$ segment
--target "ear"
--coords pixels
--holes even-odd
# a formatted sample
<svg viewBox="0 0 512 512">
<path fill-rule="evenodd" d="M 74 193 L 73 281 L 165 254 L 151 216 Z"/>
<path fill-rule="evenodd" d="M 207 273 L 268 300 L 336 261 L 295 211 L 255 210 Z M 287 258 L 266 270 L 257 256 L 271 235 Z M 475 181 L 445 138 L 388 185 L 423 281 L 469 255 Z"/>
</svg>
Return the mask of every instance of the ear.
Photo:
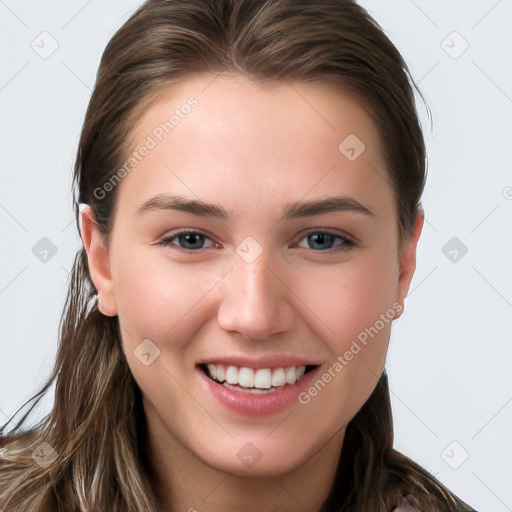
<svg viewBox="0 0 512 512">
<path fill-rule="evenodd" d="M 98 293 L 98 307 L 101 313 L 107 316 L 117 316 L 117 306 L 113 290 L 113 283 L 111 278 L 109 257 L 105 237 L 96 222 L 94 212 L 90 206 L 84 205 L 80 211 L 80 229 L 83 245 L 87 255 L 89 271 L 92 281 Z"/>
<path fill-rule="evenodd" d="M 396 309 L 397 312 L 395 318 L 400 317 L 404 310 L 404 304 L 416 267 L 416 251 L 418 242 L 424 223 L 424 215 L 421 213 L 417 213 L 411 236 L 404 244 L 400 251 L 398 265 L 399 263 L 399 271 L 397 289 L 396 303 L 401 305 L 400 310 Z"/>
</svg>

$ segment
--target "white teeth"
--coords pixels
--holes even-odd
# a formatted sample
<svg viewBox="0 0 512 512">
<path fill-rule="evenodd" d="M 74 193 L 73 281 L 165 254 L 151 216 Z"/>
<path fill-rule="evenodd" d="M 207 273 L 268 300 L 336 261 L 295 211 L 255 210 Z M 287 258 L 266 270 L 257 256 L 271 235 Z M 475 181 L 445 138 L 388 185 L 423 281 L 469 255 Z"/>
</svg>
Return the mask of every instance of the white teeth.
<svg viewBox="0 0 512 512">
<path fill-rule="evenodd" d="M 226 374 L 226 381 L 230 384 L 238 384 L 239 380 L 239 372 L 238 368 L 233 366 L 229 366 L 227 369 Z"/>
<path fill-rule="evenodd" d="M 255 372 L 254 381 L 254 387 L 262 389 L 268 389 L 272 386 L 271 379 L 271 369 L 259 369 Z"/>
<path fill-rule="evenodd" d="M 272 386 L 281 386 L 285 385 L 286 381 L 285 377 L 285 373 L 283 368 L 279 368 L 275 369 L 272 375 Z"/>
<path fill-rule="evenodd" d="M 217 376 L 216 365 L 212 364 L 208 364 L 207 367 L 210 374 L 213 378 L 217 378 Z M 218 366 L 221 367 L 221 365 Z"/>
<path fill-rule="evenodd" d="M 287 367 L 285 370 L 285 377 L 286 381 L 288 384 L 292 384 L 295 383 L 296 379 L 296 374 L 295 367 Z"/>
<path fill-rule="evenodd" d="M 239 371 L 238 384 L 244 387 L 251 388 L 255 386 L 255 373 L 253 369 L 242 367 Z M 259 387 L 261 386 L 256 386 Z"/>
<path fill-rule="evenodd" d="M 254 394 L 265 394 L 272 393 L 276 391 L 276 388 L 265 389 L 253 388 L 243 388 L 239 386 L 235 385 L 228 384 L 226 381 L 222 385 L 225 387 L 239 391 L 248 392 Z"/>
<path fill-rule="evenodd" d="M 207 364 L 207 372 L 213 379 L 230 387 L 236 386 L 236 389 L 246 388 L 242 390 L 258 393 L 268 390 L 272 391 L 287 384 L 293 384 L 305 375 L 306 366 L 302 365 L 297 367 L 281 367 L 272 369 L 268 368 L 253 369 L 247 367 L 225 366 L 221 364 Z"/>
</svg>

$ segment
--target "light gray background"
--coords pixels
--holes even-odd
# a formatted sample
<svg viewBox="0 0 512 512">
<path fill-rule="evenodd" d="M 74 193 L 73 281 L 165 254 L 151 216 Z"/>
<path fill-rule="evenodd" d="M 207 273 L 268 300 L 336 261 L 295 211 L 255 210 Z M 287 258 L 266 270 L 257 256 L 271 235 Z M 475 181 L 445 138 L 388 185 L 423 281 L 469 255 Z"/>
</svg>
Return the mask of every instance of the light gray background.
<svg viewBox="0 0 512 512">
<path fill-rule="evenodd" d="M 396 447 L 431 471 L 456 493 L 480 511 L 512 511 L 512 371 L 512 222 L 512 123 L 512 1 L 365 0 L 361 3 L 368 8 L 403 54 L 432 110 L 434 123 L 432 132 L 421 106 L 429 155 L 429 175 L 424 200 L 427 220 L 419 246 L 418 267 L 406 305 L 406 314 L 394 324 L 388 364 L 395 421 Z M 58 323 L 66 294 L 68 273 L 80 244 L 71 209 L 70 177 L 81 125 L 102 51 L 112 35 L 141 1 L 28 1 L 0 0 L 0 153 L 1 157 L 0 224 L 2 244 L 0 270 L 1 351 L 0 366 L 0 424 L 37 390 L 49 373 L 56 349 Z M 42 237 L 50 238 L 58 252 L 44 264 L 31 250 Z M 49 52 L 53 38 L 59 44 L 55 52 L 44 59 L 30 46 Z M 37 414 L 41 415 L 52 405 L 49 399 Z M 456 246 L 442 249 L 453 236 Z M 462 257 L 461 243 L 469 249 Z"/>
</svg>

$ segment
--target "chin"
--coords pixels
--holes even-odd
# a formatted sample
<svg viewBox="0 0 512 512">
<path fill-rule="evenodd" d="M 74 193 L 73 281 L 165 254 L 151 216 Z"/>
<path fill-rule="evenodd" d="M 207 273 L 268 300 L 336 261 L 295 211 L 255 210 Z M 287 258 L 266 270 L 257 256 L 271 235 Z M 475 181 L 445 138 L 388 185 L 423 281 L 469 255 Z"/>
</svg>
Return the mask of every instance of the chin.
<svg viewBox="0 0 512 512">
<path fill-rule="evenodd" d="M 278 477 L 299 470 L 303 464 L 302 460 L 297 459 L 296 456 L 292 457 L 286 457 L 271 455 L 267 453 L 266 455 L 262 453 L 261 458 L 242 462 L 237 457 L 228 459 L 220 455 L 219 458 L 213 457 L 212 462 L 205 461 L 213 468 L 239 477 L 250 478 L 261 478 Z"/>
</svg>

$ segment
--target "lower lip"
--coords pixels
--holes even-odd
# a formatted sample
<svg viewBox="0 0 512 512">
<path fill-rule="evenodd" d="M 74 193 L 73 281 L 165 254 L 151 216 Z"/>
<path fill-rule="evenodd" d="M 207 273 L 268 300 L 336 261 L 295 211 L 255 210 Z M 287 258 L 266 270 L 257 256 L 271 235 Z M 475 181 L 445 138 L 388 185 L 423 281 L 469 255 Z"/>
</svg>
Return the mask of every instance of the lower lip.
<svg viewBox="0 0 512 512">
<path fill-rule="evenodd" d="M 208 377 L 200 367 L 196 368 L 202 379 L 206 391 L 222 404 L 232 410 L 240 414 L 251 416 L 266 416 L 278 413 L 290 407 L 293 403 L 298 401 L 298 395 L 306 389 L 310 384 L 319 367 L 314 368 L 307 373 L 298 381 L 294 385 L 287 384 L 281 388 L 274 392 L 266 394 L 255 394 L 247 392 L 239 391 L 228 388 Z"/>
</svg>

